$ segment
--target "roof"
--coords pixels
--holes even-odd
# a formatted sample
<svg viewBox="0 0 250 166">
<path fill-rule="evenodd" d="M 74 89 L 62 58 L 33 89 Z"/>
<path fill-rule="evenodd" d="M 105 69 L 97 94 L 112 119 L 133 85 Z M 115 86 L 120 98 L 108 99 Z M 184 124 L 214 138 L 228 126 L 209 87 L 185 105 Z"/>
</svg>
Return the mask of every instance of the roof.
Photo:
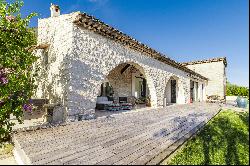
<svg viewBox="0 0 250 166">
<path fill-rule="evenodd" d="M 85 28 L 95 32 L 110 39 L 114 40 L 130 48 L 140 52 L 148 55 L 148 56 L 167 64 L 186 72 L 191 74 L 193 76 L 198 77 L 205 80 L 209 79 L 199 74 L 177 62 L 169 58 L 146 45 L 129 36 L 118 30 L 91 16 L 85 13 L 79 13 L 73 22 L 74 23 L 79 26 L 81 26 Z"/>
<path fill-rule="evenodd" d="M 219 57 L 217 58 L 213 58 L 204 60 L 200 60 L 188 62 L 181 63 L 183 66 L 192 65 L 198 64 L 209 63 L 223 61 L 223 62 L 225 65 L 226 66 L 227 66 L 227 62 L 226 57 Z"/>
</svg>

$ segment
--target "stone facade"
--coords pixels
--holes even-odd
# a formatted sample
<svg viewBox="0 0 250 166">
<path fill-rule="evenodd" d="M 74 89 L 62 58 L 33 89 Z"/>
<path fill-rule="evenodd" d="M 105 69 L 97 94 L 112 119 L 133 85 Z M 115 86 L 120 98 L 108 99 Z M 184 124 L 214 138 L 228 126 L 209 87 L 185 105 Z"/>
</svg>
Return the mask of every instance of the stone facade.
<svg viewBox="0 0 250 166">
<path fill-rule="evenodd" d="M 125 72 L 121 74 L 121 70 L 127 65 L 125 64 L 121 64 L 111 71 L 110 72 L 106 77 L 108 81 L 112 86 L 114 91 L 114 96 L 117 97 L 123 97 L 130 96 L 132 92 L 132 75 L 129 70 L 123 71 Z"/>
<path fill-rule="evenodd" d="M 73 112 L 79 108 L 84 108 L 89 109 L 94 107 L 96 102 L 96 97 L 98 94 L 98 88 L 110 72 L 119 65 L 125 63 L 135 65 L 144 75 L 147 80 L 153 107 L 163 106 L 163 96 L 166 84 L 169 78 L 174 75 L 179 78 L 181 84 L 183 89 L 182 92 L 185 97 L 178 103 L 184 103 L 188 101 L 189 93 L 189 78 L 187 73 L 168 65 L 147 56 L 141 53 L 125 47 L 118 43 L 93 32 L 78 26 L 74 26 L 73 31 L 74 39 L 73 43 L 72 64 L 70 69 L 71 80 L 69 81 L 70 87 L 73 87 L 72 92 L 68 93 L 68 99 L 76 101 L 78 99 L 74 99 L 75 94 L 77 91 L 77 96 L 81 96 L 78 100 L 79 106 L 77 109 L 74 103 L 71 107 Z M 80 83 L 86 86 L 79 86 Z M 87 101 L 86 105 L 86 99 L 91 101 Z"/>
<path fill-rule="evenodd" d="M 118 73 L 125 64 L 133 65 L 147 80 L 148 93 L 151 99 L 151 103 L 152 107 L 162 107 L 164 99 L 167 93 L 166 88 L 170 79 L 175 78 L 177 81 L 177 103 L 180 104 L 188 103 L 190 100 L 190 73 L 172 66 L 146 55 L 147 54 L 135 50 L 125 46 L 120 43 L 110 39 L 86 28 L 74 24 L 72 20 L 80 13 L 79 12 L 38 20 L 38 44 L 46 43 L 50 45 L 46 50 L 37 50 L 36 55 L 40 57 L 38 65 L 41 67 L 40 78 L 37 82 L 39 87 L 36 94 L 37 98 L 48 98 L 51 103 L 58 103 L 62 105 L 61 109 L 64 111 L 64 120 L 76 120 L 78 114 L 92 114 L 96 105 L 97 96 L 100 95 L 100 85 L 108 80 L 114 85 L 114 91 L 117 96 L 131 96 L 133 89 L 131 84 L 132 80 L 131 75 L 126 71 L 124 75 Z M 198 77 L 198 83 L 204 83 L 207 81 Z M 208 89 L 209 94 L 212 91 Z"/>
<path fill-rule="evenodd" d="M 221 97 L 219 98 L 225 99 L 226 91 L 226 66 L 224 62 L 222 61 L 216 61 L 208 63 L 203 63 L 186 65 L 186 67 L 190 68 L 190 69 L 207 77 L 208 78 L 208 82 L 206 88 L 206 96 L 217 95 Z"/>
<path fill-rule="evenodd" d="M 116 67 L 107 75 L 106 80 L 106 81 L 110 83 L 110 84 L 113 88 L 114 94 L 113 96 L 117 98 L 120 97 L 136 96 L 135 93 L 135 92 L 139 93 L 138 92 L 139 87 L 138 82 L 135 81 L 135 77 L 138 77 L 142 75 L 143 78 L 143 74 L 137 69 L 134 66 L 130 65 L 122 74 L 121 72 L 124 67 L 126 67 L 127 64 L 123 63 L 125 64 L 121 64 Z M 147 88 L 147 94 L 149 94 L 148 91 L 149 91 Z"/>
<path fill-rule="evenodd" d="M 38 88 L 35 97 L 38 98 L 46 98 L 50 100 L 50 103 L 55 103 L 62 104 L 62 108 L 64 113 L 64 121 L 67 116 L 67 107 L 65 103 L 67 102 L 67 94 L 69 89 L 68 82 L 70 78 L 68 70 L 70 58 L 69 54 L 71 53 L 73 40 L 73 32 L 72 34 L 73 25 L 70 19 L 75 14 L 70 14 L 63 17 L 53 17 L 45 19 L 38 19 L 38 44 L 46 43 L 50 44 L 48 48 L 43 50 L 40 49 L 36 51 L 36 54 L 39 58 L 38 64 L 36 65 L 40 67 L 39 79 L 37 80 Z"/>
</svg>

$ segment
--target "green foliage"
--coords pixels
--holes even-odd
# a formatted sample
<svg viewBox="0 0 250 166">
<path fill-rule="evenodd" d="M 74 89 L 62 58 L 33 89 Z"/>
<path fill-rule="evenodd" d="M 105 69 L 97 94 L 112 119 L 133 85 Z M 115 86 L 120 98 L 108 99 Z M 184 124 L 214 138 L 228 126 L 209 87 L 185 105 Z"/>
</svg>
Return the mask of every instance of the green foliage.
<svg viewBox="0 0 250 166">
<path fill-rule="evenodd" d="M 8 144 L 4 144 L 1 146 L 0 144 L 0 159 L 3 158 L 9 157 L 13 154 L 12 153 L 14 146 L 12 143 L 6 143 Z"/>
<path fill-rule="evenodd" d="M 226 110 L 221 112 L 204 127 L 201 132 L 197 134 L 197 136 L 188 141 L 184 148 L 172 158 L 168 164 L 173 165 L 249 165 L 249 112 L 242 113 L 238 113 L 230 110 Z"/>
<path fill-rule="evenodd" d="M 111 84 L 107 82 L 105 88 L 105 94 L 108 96 L 112 96 L 114 93 L 113 88 Z"/>
<path fill-rule="evenodd" d="M 249 96 L 249 89 L 246 87 L 239 86 L 232 84 L 231 85 L 228 81 L 227 83 L 226 90 L 226 95 L 229 96 Z"/>
<path fill-rule="evenodd" d="M 13 114 L 17 119 L 20 124 L 22 121 L 23 109 L 30 110 L 30 106 L 28 102 L 32 95 L 36 87 L 34 84 L 34 79 L 35 73 L 32 67 L 34 63 L 37 59 L 27 48 L 35 44 L 36 39 L 34 33 L 28 26 L 30 19 L 36 15 L 35 13 L 31 13 L 31 14 L 24 18 L 21 17 L 20 10 L 23 5 L 23 1 L 17 1 L 10 3 L 5 2 L 7 1 L 0 0 L 0 142 L 2 142 L 9 138 L 14 124 L 9 121 L 10 115 Z"/>
</svg>

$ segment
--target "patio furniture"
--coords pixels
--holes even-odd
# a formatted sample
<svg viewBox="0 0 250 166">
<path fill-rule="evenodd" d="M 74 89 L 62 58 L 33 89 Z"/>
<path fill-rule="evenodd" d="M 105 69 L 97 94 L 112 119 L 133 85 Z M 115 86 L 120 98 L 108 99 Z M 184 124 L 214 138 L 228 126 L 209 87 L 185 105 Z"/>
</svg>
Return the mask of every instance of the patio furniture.
<svg viewBox="0 0 250 166">
<path fill-rule="evenodd" d="M 119 97 L 119 102 L 121 106 L 121 109 L 124 110 L 131 110 L 133 106 L 131 105 L 133 104 L 128 102 L 128 97 Z"/>
<path fill-rule="evenodd" d="M 97 99 L 96 105 L 96 109 L 101 110 L 105 110 L 105 107 L 108 105 L 113 103 L 113 101 L 109 101 L 108 97 L 106 96 L 98 96 Z"/>
<path fill-rule="evenodd" d="M 114 104 L 114 100 L 115 100 L 113 96 L 107 96 L 108 100 L 109 101 L 113 101 Z"/>
<path fill-rule="evenodd" d="M 121 109 L 124 110 L 131 110 L 133 106 L 132 105 L 131 103 L 121 103 Z"/>
<path fill-rule="evenodd" d="M 118 102 L 117 104 L 113 103 L 112 104 L 108 104 L 106 107 L 106 110 L 111 111 L 119 111 L 121 108 L 121 106 Z"/>
<path fill-rule="evenodd" d="M 119 103 L 127 103 L 127 97 L 119 97 Z"/>
</svg>

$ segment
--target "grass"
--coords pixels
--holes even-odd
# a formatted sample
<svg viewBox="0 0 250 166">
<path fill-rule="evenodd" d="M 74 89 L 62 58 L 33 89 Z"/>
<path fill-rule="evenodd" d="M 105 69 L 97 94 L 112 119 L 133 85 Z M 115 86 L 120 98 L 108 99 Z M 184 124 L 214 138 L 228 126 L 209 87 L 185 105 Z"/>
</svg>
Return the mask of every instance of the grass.
<svg viewBox="0 0 250 166">
<path fill-rule="evenodd" d="M 162 164 L 177 165 L 249 165 L 249 112 L 240 113 L 238 112 L 227 110 L 223 110 L 204 127 L 194 138 L 190 139 L 180 152 L 179 152 L 169 161 L 163 161 Z"/>
<path fill-rule="evenodd" d="M 12 156 L 12 154 L 13 156 L 12 151 L 14 147 L 12 143 L 5 143 L 7 144 L 2 144 L 4 145 L 0 146 L 0 159 L 6 158 Z"/>
</svg>

